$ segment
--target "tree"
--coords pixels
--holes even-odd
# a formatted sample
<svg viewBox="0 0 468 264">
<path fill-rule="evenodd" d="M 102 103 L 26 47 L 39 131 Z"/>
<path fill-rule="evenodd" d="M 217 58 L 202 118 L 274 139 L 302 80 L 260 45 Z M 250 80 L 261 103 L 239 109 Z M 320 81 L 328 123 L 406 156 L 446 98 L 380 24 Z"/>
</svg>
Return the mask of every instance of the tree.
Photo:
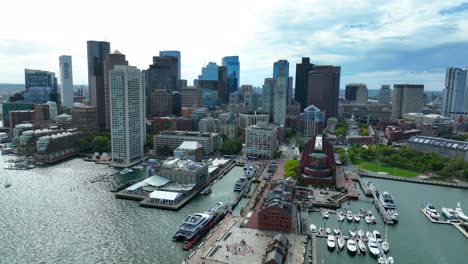
<svg viewBox="0 0 468 264">
<path fill-rule="evenodd" d="M 343 127 L 339 127 L 341 128 L 337 128 L 335 131 L 335 135 L 337 136 L 346 135 L 347 129 Z"/>
<path fill-rule="evenodd" d="M 171 155 L 171 154 L 173 151 L 169 146 L 165 145 L 161 146 L 160 146 L 156 148 L 156 150 L 158 154 L 163 156 L 167 156 Z"/>
<path fill-rule="evenodd" d="M 104 136 L 97 136 L 92 139 L 91 143 L 93 151 L 94 152 L 110 152 L 111 150 L 111 143 L 110 139 Z"/>
<path fill-rule="evenodd" d="M 360 134 L 362 136 L 369 136 L 369 132 L 367 128 L 362 128 Z"/>
<path fill-rule="evenodd" d="M 150 148 L 151 149 L 152 149 L 154 145 L 154 135 L 150 134 L 146 134 L 146 142 L 144 148 L 145 148 L 145 152 L 148 152 Z"/>
<path fill-rule="evenodd" d="M 236 140 L 225 140 L 221 146 L 220 150 L 223 155 L 238 155 L 242 150 L 242 144 L 240 141 Z"/>
<path fill-rule="evenodd" d="M 286 177 L 293 177 L 295 180 L 297 177 L 297 170 L 299 165 L 299 161 L 297 160 L 290 160 L 286 161 L 284 166 L 285 174 Z"/>
<path fill-rule="evenodd" d="M 82 150 L 82 152 L 89 151 L 91 149 L 90 138 L 80 138 L 79 143 L 79 147 L 81 152 Z"/>
</svg>

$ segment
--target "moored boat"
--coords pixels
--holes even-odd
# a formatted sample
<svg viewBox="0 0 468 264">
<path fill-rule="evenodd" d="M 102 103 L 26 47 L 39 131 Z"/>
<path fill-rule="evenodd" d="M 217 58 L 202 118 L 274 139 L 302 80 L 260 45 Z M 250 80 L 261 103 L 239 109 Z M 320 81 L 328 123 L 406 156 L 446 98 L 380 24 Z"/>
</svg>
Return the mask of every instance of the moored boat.
<svg viewBox="0 0 468 264">
<path fill-rule="evenodd" d="M 330 218 L 329 217 L 329 212 L 325 210 L 322 212 L 322 217 L 326 219 Z"/>
<path fill-rule="evenodd" d="M 337 220 L 341 222 L 342 221 L 346 218 L 344 213 L 341 211 L 337 213 Z"/>
<path fill-rule="evenodd" d="M 391 219 L 396 222 L 398 221 L 398 216 L 399 216 L 398 212 L 394 209 L 388 209 L 387 212 Z"/>
<path fill-rule="evenodd" d="M 346 216 L 347 220 L 349 221 L 353 221 L 353 216 L 351 211 L 347 211 Z"/>
<path fill-rule="evenodd" d="M 387 259 L 387 263 L 390 264 L 394 264 L 394 260 L 393 257 L 389 256 Z"/>
<path fill-rule="evenodd" d="M 359 222 L 360 220 L 360 216 L 356 214 L 356 215 L 353 216 L 353 220 L 356 222 Z"/>
<path fill-rule="evenodd" d="M 357 235 L 361 238 L 363 238 L 365 234 L 363 230 L 361 229 L 360 228 L 357 232 Z"/>
<path fill-rule="evenodd" d="M 368 224 L 372 224 L 372 221 L 370 216 L 365 216 L 365 222 Z"/>
<path fill-rule="evenodd" d="M 205 195 L 207 195 L 211 193 L 212 191 L 212 186 L 210 185 L 208 186 L 200 192 L 200 194 Z"/>
<path fill-rule="evenodd" d="M 372 223 L 376 224 L 377 220 L 376 219 L 373 215 L 371 215 L 371 219 Z"/>
<path fill-rule="evenodd" d="M 350 229 L 349 232 L 350 236 L 354 238 L 355 236 L 356 238 L 356 231 L 352 229 Z"/>
<path fill-rule="evenodd" d="M 343 236 L 339 236 L 337 240 L 338 247 L 341 251 L 343 249 L 346 243 L 346 242 Z"/>
<path fill-rule="evenodd" d="M 455 210 L 455 213 L 456 217 L 462 221 L 467 222 L 468 222 L 468 216 L 464 214 L 463 210 L 462 210 L 460 202 L 459 203 L 458 201 L 457 206 Z"/>
<path fill-rule="evenodd" d="M 242 176 L 236 181 L 234 188 L 235 193 L 236 192 L 240 192 L 246 187 L 248 183 L 248 179 L 246 177 Z"/>
<path fill-rule="evenodd" d="M 457 222 L 459 221 L 456 216 L 455 212 L 456 211 L 450 208 L 442 207 L 442 209 L 441 209 L 443 214 L 447 220 L 453 222 Z"/>
<path fill-rule="evenodd" d="M 395 200 L 391 194 L 387 192 L 382 192 L 384 193 L 379 194 L 379 200 L 384 207 L 384 208 L 389 209 L 395 209 L 396 207 Z"/>
<path fill-rule="evenodd" d="M 312 233 L 316 233 L 317 229 L 316 231 L 316 226 L 313 224 L 311 224 L 310 227 L 310 232 Z"/>
<path fill-rule="evenodd" d="M 385 254 L 386 253 L 389 251 L 389 244 L 387 240 L 385 240 L 381 243 L 381 247 Z"/>
<path fill-rule="evenodd" d="M 382 240 L 382 237 L 380 233 L 376 230 L 372 230 L 374 231 L 372 233 L 374 238 L 379 242 L 383 241 Z"/>
<path fill-rule="evenodd" d="M 327 245 L 329 249 L 334 250 L 336 244 L 335 240 L 335 236 L 331 235 L 329 235 L 327 239 Z"/>
<path fill-rule="evenodd" d="M 376 239 L 372 237 L 368 240 L 367 244 L 370 252 L 373 256 L 378 256 L 380 253 L 380 251 L 378 247 L 378 243 Z"/>
<path fill-rule="evenodd" d="M 349 253 L 351 254 L 355 254 L 357 250 L 357 245 L 356 240 L 352 239 L 354 238 L 349 238 L 347 242 L 347 248 Z"/>
<path fill-rule="evenodd" d="M 339 235 L 341 232 L 341 230 L 337 228 L 334 228 L 334 233 L 335 235 Z"/>
<path fill-rule="evenodd" d="M 328 226 L 325 230 L 326 234 L 330 234 L 331 232 L 331 230 Z"/>
<path fill-rule="evenodd" d="M 361 253 L 364 254 L 366 253 L 366 246 L 363 240 L 358 240 L 358 247 Z"/>
</svg>

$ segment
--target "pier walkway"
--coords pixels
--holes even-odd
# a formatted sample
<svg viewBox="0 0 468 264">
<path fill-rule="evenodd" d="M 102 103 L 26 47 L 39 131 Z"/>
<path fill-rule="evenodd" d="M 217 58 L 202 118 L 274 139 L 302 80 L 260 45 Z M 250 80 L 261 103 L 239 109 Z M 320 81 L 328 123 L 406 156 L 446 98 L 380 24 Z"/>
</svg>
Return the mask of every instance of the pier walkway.
<svg viewBox="0 0 468 264">
<path fill-rule="evenodd" d="M 447 221 L 436 220 L 430 217 L 429 213 L 428 215 L 424 208 L 421 208 L 420 210 L 432 223 L 443 224 L 448 224 L 453 226 L 465 236 L 465 238 L 468 238 L 468 232 L 463 228 L 461 223 L 458 223 Z"/>
</svg>

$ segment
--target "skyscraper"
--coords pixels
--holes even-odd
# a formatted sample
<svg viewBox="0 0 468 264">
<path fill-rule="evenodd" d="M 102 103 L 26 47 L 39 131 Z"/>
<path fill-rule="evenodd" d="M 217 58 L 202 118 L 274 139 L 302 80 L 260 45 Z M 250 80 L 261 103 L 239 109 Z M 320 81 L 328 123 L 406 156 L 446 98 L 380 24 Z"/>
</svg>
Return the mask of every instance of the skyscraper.
<svg viewBox="0 0 468 264">
<path fill-rule="evenodd" d="M 123 65 L 117 65 L 109 72 L 111 104 L 111 131 L 112 153 L 112 161 L 117 166 L 122 166 L 126 167 L 136 163 L 142 160 L 144 155 L 145 117 L 144 111 L 145 107 L 144 101 L 145 96 L 141 71 L 135 67 Z"/>
<path fill-rule="evenodd" d="M 60 75 L 60 84 L 61 82 L 60 96 L 62 105 L 69 108 L 73 107 L 74 100 L 73 85 L 72 62 L 72 56 L 63 55 L 59 57 Z"/>
<path fill-rule="evenodd" d="M 168 56 L 177 58 L 177 70 L 178 68 L 177 80 L 181 80 L 181 55 L 180 51 L 177 51 L 173 50 L 171 51 L 160 51 L 159 54 L 160 57 Z"/>
<path fill-rule="evenodd" d="M 412 84 L 394 84 L 393 90 L 392 107 L 392 116 L 396 118 L 402 118 L 403 114 L 410 113 L 421 113 L 424 107 L 424 85 Z"/>
<path fill-rule="evenodd" d="M 310 59 L 307 57 L 303 57 L 301 63 L 296 64 L 296 73 L 295 96 L 295 100 L 299 102 L 301 106 L 301 112 L 307 107 L 311 104 L 307 104 L 308 92 L 308 72 L 312 70 L 314 66 L 315 65 L 310 63 Z"/>
<path fill-rule="evenodd" d="M 340 82 L 340 75 L 341 69 L 339 66 L 321 65 L 314 65 L 313 69 L 308 72 L 307 89 L 307 98 L 306 102 L 308 106 L 312 104 L 324 112 L 327 119 L 330 117 L 336 117 L 338 113 L 338 102 Z"/>
<path fill-rule="evenodd" d="M 347 84 L 346 87 L 345 94 L 345 98 L 347 101 L 354 102 L 360 104 L 366 104 L 368 99 L 368 93 L 367 86 L 364 84 L 358 84 L 352 83 L 354 84 Z"/>
<path fill-rule="evenodd" d="M 286 87 L 286 91 L 287 105 L 289 105 L 292 101 L 292 85 L 293 79 L 289 75 L 289 62 L 286 60 L 278 60 L 278 61 L 274 63 L 273 70 L 273 78 L 283 77 L 286 79 L 284 79 Z"/>
<path fill-rule="evenodd" d="M 110 53 L 110 43 L 102 41 L 88 41 L 87 44 L 88 73 L 89 95 L 91 105 L 96 107 L 97 111 L 97 115 L 98 125 L 99 128 L 105 128 L 106 123 L 105 112 L 105 101 L 104 78 L 104 62 L 106 55 Z"/>
<path fill-rule="evenodd" d="M 270 119 L 273 123 L 280 124 L 284 125 L 286 120 L 287 94 L 287 78 L 283 77 L 279 77 L 277 78 L 266 78 L 264 82 L 263 89 L 263 105 L 262 110 L 270 115 Z"/>
<path fill-rule="evenodd" d="M 171 112 L 173 105 L 166 104 L 173 101 L 172 100 L 168 100 L 166 96 L 164 97 L 157 96 L 162 94 L 167 95 L 172 94 L 172 92 L 178 90 L 178 81 L 177 77 L 178 71 L 178 60 L 176 57 L 168 56 L 159 56 L 161 57 L 153 56 L 153 64 L 150 65 L 147 71 L 147 85 L 150 92 L 149 97 L 149 108 L 150 116 L 155 117 L 160 115 L 160 111 L 156 110 L 162 107 Z M 156 91 L 158 90 L 164 90 L 162 91 Z"/>
<path fill-rule="evenodd" d="M 379 103 L 388 105 L 390 104 L 391 96 L 391 92 L 390 85 L 382 85 L 380 90 L 379 91 Z"/>
<path fill-rule="evenodd" d="M 227 56 L 222 58 L 222 66 L 225 66 L 227 69 L 227 91 L 228 93 L 227 98 L 229 98 L 229 94 L 230 94 L 238 90 L 240 82 L 240 66 L 239 57 L 237 56 Z"/>
<path fill-rule="evenodd" d="M 48 101 L 59 101 L 57 87 L 57 80 L 55 76 L 55 73 L 47 71 L 39 70 L 25 69 L 25 85 L 24 100 L 37 103 L 42 103 Z"/>
<path fill-rule="evenodd" d="M 464 69 L 450 67 L 446 69 L 445 88 L 443 92 L 442 107 L 442 115 L 449 117 L 453 117 L 459 115 L 463 115 L 468 112 L 468 95 L 467 86 L 468 88 L 467 70 L 462 70 Z"/>
<path fill-rule="evenodd" d="M 197 83 L 197 87 L 202 89 L 203 97 L 203 105 L 211 109 L 213 109 L 223 103 L 227 103 L 229 100 L 229 94 L 227 90 L 227 67 L 223 66 L 219 66 L 214 62 L 209 62 L 206 66 L 202 68 L 202 72 Z"/>
<path fill-rule="evenodd" d="M 110 90 L 109 85 L 110 87 L 109 72 L 111 70 L 113 70 L 116 65 L 128 65 L 128 61 L 126 61 L 126 59 L 125 55 L 121 53 L 117 50 L 116 50 L 112 53 L 106 54 L 104 64 L 104 86 L 105 108 L 105 127 L 106 129 L 110 129 L 111 124 L 110 115 Z"/>
</svg>

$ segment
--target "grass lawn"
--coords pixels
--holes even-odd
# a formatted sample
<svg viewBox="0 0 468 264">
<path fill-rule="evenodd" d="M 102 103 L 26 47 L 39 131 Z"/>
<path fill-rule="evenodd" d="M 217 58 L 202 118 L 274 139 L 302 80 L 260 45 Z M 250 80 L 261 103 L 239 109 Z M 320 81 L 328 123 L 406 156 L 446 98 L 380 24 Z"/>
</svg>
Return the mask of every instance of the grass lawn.
<svg viewBox="0 0 468 264">
<path fill-rule="evenodd" d="M 420 174 L 419 173 L 399 168 L 383 165 L 373 162 L 366 162 L 362 160 L 356 160 L 354 164 L 359 168 L 375 172 L 385 172 L 392 175 L 397 176 L 409 178 L 415 177 Z"/>
</svg>

